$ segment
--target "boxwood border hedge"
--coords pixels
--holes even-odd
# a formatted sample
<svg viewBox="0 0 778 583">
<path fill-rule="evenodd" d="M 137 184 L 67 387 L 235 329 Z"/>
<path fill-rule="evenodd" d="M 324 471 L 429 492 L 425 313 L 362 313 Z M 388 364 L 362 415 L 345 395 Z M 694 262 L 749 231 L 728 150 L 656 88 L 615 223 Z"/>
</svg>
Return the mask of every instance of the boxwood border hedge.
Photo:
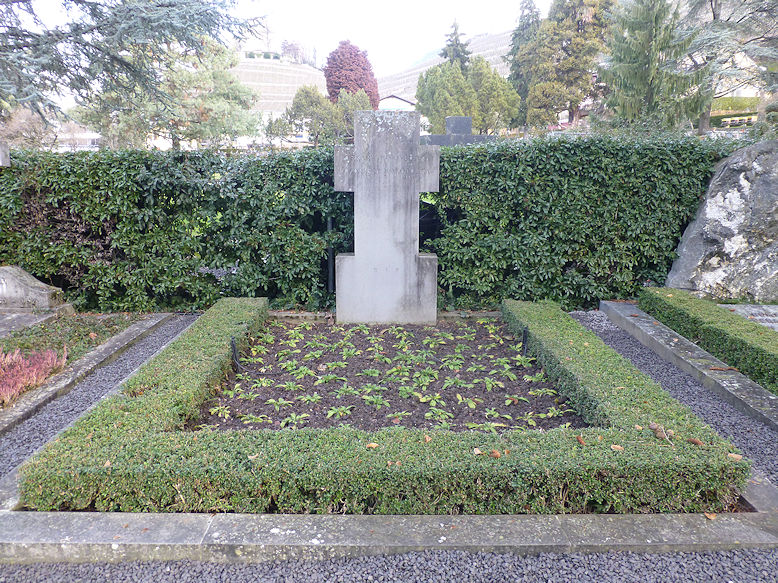
<svg viewBox="0 0 778 583">
<path fill-rule="evenodd" d="M 638 306 L 666 325 L 741 372 L 773 393 L 778 394 L 778 333 L 765 326 L 748 320 L 721 307 L 709 300 L 698 298 L 683 290 L 668 288 L 646 288 L 640 291 L 638 298 Z"/>
<path fill-rule="evenodd" d="M 598 425 L 584 430 L 514 431 L 499 435 L 392 428 L 372 433 L 349 428 L 218 432 L 181 430 L 218 386 L 230 364 L 230 336 L 243 339 L 261 327 L 267 313 L 265 301 L 225 298 L 208 311 L 184 334 L 126 384 L 123 394 L 108 398 L 20 469 L 20 501 L 28 509 L 52 510 L 418 514 L 444 514 L 722 511 L 736 499 L 750 472 L 750 462 L 729 457 L 734 448 L 636 369 L 552 303 L 504 302 L 504 317 L 518 334 L 528 327 L 528 346 L 589 423 Z M 673 443 L 657 439 L 647 426 L 652 420 L 675 432 Z M 476 455 L 475 448 L 500 455 Z M 686 441 L 687 437 L 702 441 L 702 447 Z"/>
</svg>

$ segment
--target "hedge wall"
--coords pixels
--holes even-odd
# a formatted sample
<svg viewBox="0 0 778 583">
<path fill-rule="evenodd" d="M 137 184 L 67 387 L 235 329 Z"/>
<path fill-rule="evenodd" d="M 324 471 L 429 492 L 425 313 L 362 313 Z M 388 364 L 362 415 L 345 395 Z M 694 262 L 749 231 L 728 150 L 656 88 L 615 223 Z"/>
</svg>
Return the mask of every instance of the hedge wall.
<svg viewBox="0 0 778 583">
<path fill-rule="evenodd" d="M 529 329 L 529 348 L 587 421 L 599 425 L 581 430 L 511 431 L 501 434 L 399 428 L 370 432 L 351 428 L 290 430 L 186 431 L 182 429 L 199 415 L 201 404 L 217 390 L 230 362 L 229 337 L 243 338 L 262 325 L 267 305 L 258 300 L 221 300 L 125 385 L 123 393 L 104 400 L 20 468 L 20 504 L 38 510 L 395 514 L 472 514 L 721 511 L 732 507 L 749 475 L 750 465 L 732 446 L 614 351 L 552 303 L 505 302 L 504 314 L 518 335 L 524 325 Z M 653 421 L 663 426 L 673 438 L 660 439 L 648 428 Z M 476 454 L 475 449 L 502 452 L 499 458 Z"/>
<path fill-rule="evenodd" d="M 125 310 L 209 306 L 221 295 L 268 296 L 276 303 L 316 308 L 332 304 L 327 290 L 327 246 L 339 252 L 352 250 L 353 226 L 352 194 L 333 192 L 333 150 L 319 149 L 270 156 L 226 155 L 205 151 L 184 153 L 133 151 L 58 154 L 12 152 L 12 168 L 0 170 L 0 263 L 18 264 L 40 278 L 63 288 L 80 309 Z M 438 253 L 442 302 L 459 307 L 497 304 L 505 297 L 558 300 L 568 308 L 594 305 L 599 299 L 632 295 L 647 280 L 663 282 L 683 227 L 693 215 L 720 152 L 718 146 L 692 139 L 617 140 L 604 137 L 518 141 L 442 149 L 439 193 L 426 196 L 433 219 L 424 223 L 423 248 Z M 229 268 L 221 283 L 201 268 Z"/>
</svg>

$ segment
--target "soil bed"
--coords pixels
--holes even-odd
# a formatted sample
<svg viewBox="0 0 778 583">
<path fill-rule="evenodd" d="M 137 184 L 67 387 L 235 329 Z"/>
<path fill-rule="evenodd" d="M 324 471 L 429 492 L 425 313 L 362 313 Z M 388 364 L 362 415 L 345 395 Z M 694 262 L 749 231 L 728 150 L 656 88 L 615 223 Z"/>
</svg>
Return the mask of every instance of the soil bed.
<svg viewBox="0 0 778 583">
<path fill-rule="evenodd" d="M 309 322 L 293 323 L 271 320 L 263 332 L 251 340 L 250 349 L 240 357 L 239 372 L 226 379 L 222 393 L 202 406 L 201 417 L 188 428 L 243 429 L 325 428 L 347 425 L 367 431 L 396 426 L 496 432 L 519 429 L 545 430 L 564 425 L 577 428 L 586 426 L 529 358 L 521 355 L 521 344 L 500 320 L 486 318 L 465 322 L 442 322 L 435 326 L 341 326 Z"/>
</svg>

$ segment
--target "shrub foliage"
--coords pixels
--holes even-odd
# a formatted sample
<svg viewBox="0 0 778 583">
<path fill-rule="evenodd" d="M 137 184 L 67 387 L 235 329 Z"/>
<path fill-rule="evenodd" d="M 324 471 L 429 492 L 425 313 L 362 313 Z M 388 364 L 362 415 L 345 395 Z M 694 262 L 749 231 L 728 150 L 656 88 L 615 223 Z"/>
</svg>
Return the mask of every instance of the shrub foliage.
<svg viewBox="0 0 778 583">
<path fill-rule="evenodd" d="M 188 152 L 103 151 L 92 153 L 13 153 L 11 169 L 0 169 L 0 262 L 18 264 L 36 276 L 66 289 L 80 308 L 123 310 L 209 306 L 221 295 L 268 296 L 277 304 L 320 307 L 333 300 L 327 292 L 327 249 L 350 251 L 353 244 L 353 195 L 333 191 L 333 150 L 317 149 L 269 156 L 227 155 L 206 151 Z M 663 283 L 684 226 L 693 215 L 719 153 L 718 147 L 690 139 L 619 140 L 595 137 L 517 141 L 442 149 L 439 193 L 430 196 L 438 225 L 426 226 L 424 246 L 439 255 L 439 282 L 449 304 L 460 306 L 497 304 L 504 298 L 557 300 L 567 307 L 594 305 L 598 299 L 632 295 L 647 280 Z M 228 269 L 220 283 L 202 268 Z"/>
<path fill-rule="evenodd" d="M 20 501 L 25 508 L 44 510 L 333 513 L 416 514 L 476 514 L 699 511 L 720 511 L 731 506 L 749 475 L 750 465 L 710 428 L 553 303 L 506 302 L 504 314 L 517 333 L 528 326 L 530 350 L 588 421 L 600 425 L 582 430 L 511 431 L 498 435 L 396 428 L 370 432 L 349 428 L 288 430 L 184 431 L 185 425 L 195 425 L 203 402 L 215 393 L 231 366 L 230 337 L 235 336 L 245 348 L 247 334 L 256 334 L 267 314 L 265 303 L 258 299 L 223 299 L 125 385 L 123 393 L 104 400 L 20 469 Z M 654 421 L 675 434 L 672 438 L 658 439 L 648 427 Z"/>
</svg>

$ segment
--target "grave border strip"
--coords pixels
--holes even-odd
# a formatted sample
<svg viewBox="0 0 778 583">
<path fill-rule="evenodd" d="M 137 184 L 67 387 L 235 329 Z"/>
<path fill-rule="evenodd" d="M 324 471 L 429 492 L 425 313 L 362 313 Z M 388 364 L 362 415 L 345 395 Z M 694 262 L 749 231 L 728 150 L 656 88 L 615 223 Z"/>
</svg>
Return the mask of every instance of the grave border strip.
<svg viewBox="0 0 778 583">
<path fill-rule="evenodd" d="M 317 462 L 327 465 L 321 455 L 339 455 L 344 447 L 374 440 L 383 444 L 379 452 L 392 455 L 392 432 L 310 433 L 302 437 L 291 432 L 236 432 L 226 436 L 174 432 L 184 415 L 198 409 L 230 366 L 230 351 L 225 335 L 250 332 L 266 315 L 266 303 L 244 300 L 224 300 L 218 315 L 203 316 L 188 332 L 152 361 L 124 387 L 129 396 L 147 394 L 148 398 L 116 397 L 104 403 L 21 469 L 20 500 L 40 509 L 87 509 L 92 505 L 105 510 L 200 511 L 264 512 L 252 487 L 279 488 L 311 487 L 300 472 L 308 458 L 291 449 L 299 440 L 316 439 Z M 404 430 L 406 453 L 422 450 L 433 461 L 447 461 L 451 466 L 446 478 L 470 493 L 460 482 L 469 484 L 467 472 L 487 477 L 515 496 L 517 479 L 527 491 L 557 479 L 584 492 L 578 495 L 615 496 L 626 475 L 635 482 L 629 485 L 645 497 L 650 485 L 658 509 L 686 508 L 690 511 L 732 498 L 746 483 L 750 462 L 726 457 L 736 450 L 673 399 L 553 303 L 506 302 L 503 310 L 507 320 L 516 324 L 517 314 L 529 325 L 529 348 L 544 354 L 540 362 L 570 388 L 591 420 L 602 420 L 604 427 L 523 434 L 511 443 L 513 456 L 504 456 L 500 467 L 486 456 L 472 457 L 449 451 L 442 445 L 452 437 L 422 446 L 424 431 Z M 360 478 L 370 487 L 395 487 L 412 474 L 398 473 L 386 478 L 386 462 L 364 455 L 366 464 L 358 466 L 325 467 L 314 479 L 321 505 L 330 487 L 338 496 L 359 495 L 348 490 L 359 466 Z M 699 448 L 678 439 L 672 448 L 632 426 L 637 419 L 647 425 L 651 418 L 673 424 L 680 436 L 693 435 L 708 444 Z M 580 373 L 586 362 L 599 352 L 615 359 L 616 380 L 625 386 L 597 386 L 599 381 Z M 472 452 L 474 445 L 503 444 L 495 436 L 457 434 L 456 442 Z M 554 501 L 545 500 L 543 490 L 528 502 L 536 504 L 534 512 L 554 512 Z M 505 513 L 498 508 L 521 508 L 512 497 L 505 505 L 475 506 L 477 513 Z M 638 395 L 658 401 L 636 414 L 628 401 Z M 415 480 L 430 489 L 423 460 L 414 459 Z M 630 492 L 618 492 L 621 512 L 638 509 Z M 569 351 L 565 334 L 580 340 L 582 352 Z M 290 453 L 280 462 L 271 453 L 274 449 Z M 175 400 L 167 402 L 160 395 L 166 391 L 175 393 Z M 554 345 L 554 334 L 565 336 L 564 346 Z M 529 463 L 521 454 L 526 441 Z M 203 470 L 203 454 L 211 465 Z M 551 450 L 561 452 L 550 462 Z M 132 506 L 140 495 L 143 506 Z M 398 513 L 413 513 L 413 505 Z M 201 346 L 201 353 L 192 352 L 193 346 Z M 282 512 L 290 510 L 276 500 Z M 229 484 L 218 476 L 229 475 Z M 216 331 L 207 328 L 211 319 Z M 568 499 L 569 508 L 579 507 Z"/>
</svg>

